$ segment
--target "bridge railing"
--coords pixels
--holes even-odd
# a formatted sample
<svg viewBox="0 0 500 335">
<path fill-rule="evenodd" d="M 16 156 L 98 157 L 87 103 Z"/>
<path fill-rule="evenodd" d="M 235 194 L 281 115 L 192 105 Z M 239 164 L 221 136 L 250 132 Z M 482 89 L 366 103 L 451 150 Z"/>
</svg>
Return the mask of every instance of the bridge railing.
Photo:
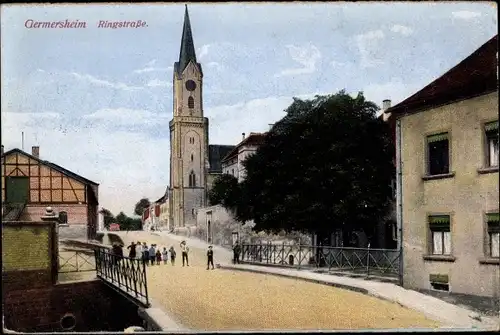
<svg viewBox="0 0 500 335">
<path fill-rule="evenodd" d="M 97 277 L 112 285 L 126 294 L 137 302 L 147 307 L 150 305 L 149 300 L 147 286 L 146 267 L 144 262 L 140 259 L 134 259 L 127 257 L 115 255 L 112 251 L 104 248 L 99 248 L 94 251 L 95 255 L 96 271 Z"/>
<path fill-rule="evenodd" d="M 287 244 L 259 243 L 261 244 L 242 244 L 241 260 L 245 262 L 257 264 L 279 265 L 288 267 L 307 268 L 324 268 L 331 272 L 340 271 L 362 274 L 369 276 L 392 276 L 397 277 L 399 274 L 399 263 L 401 255 L 399 250 L 386 249 L 364 248 L 336 247 Z"/>
<path fill-rule="evenodd" d="M 93 251 L 85 251 L 65 251 L 59 252 L 58 258 L 59 256 L 58 272 L 61 273 L 80 272 L 91 271 L 95 271 L 96 267 L 95 263 L 95 259 Z"/>
</svg>

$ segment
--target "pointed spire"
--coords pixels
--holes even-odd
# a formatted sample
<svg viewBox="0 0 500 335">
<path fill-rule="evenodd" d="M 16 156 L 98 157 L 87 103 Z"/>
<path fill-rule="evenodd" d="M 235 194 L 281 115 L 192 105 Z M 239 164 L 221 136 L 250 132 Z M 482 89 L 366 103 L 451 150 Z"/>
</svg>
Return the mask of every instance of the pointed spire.
<svg viewBox="0 0 500 335">
<path fill-rule="evenodd" d="M 190 61 L 197 62 L 196 57 L 191 27 L 189 17 L 187 3 L 185 6 L 185 11 L 183 31 L 182 35 L 180 52 L 178 66 L 178 74 L 180 75 L 184 70 Z"/>
</svg>

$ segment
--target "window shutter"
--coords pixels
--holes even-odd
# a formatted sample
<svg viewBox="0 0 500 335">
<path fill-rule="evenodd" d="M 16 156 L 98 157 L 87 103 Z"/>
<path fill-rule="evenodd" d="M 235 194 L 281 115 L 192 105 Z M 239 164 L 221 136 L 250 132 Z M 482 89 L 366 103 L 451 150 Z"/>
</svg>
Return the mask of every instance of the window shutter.
<svg viewBox="0 0 500 335">
<path fill-rule="evenodd" d="M 450 220 L 449 216 L 445 215 L 436 215 L 434 216 L 429 216 L 429 224 L 431 228 L 440 229 L 448 228 L 449 230 L 450 224 Z"/>
<path fill-rule="evenodd" d="M 439 134 L 433 135 L 427 137 L 427 142 L 430 143 L 437 142 L 445 140 L 449 139 L 448 138 L 448 133 L 443 133 Z"/>
<path fill-rule="evenodd" d="M 500 226 L 499 213 L 488 213 L 487 215 L 488 231 L 491 233 L 500 233 Z"/>
<path fill-rule="evenodd" d="M 496 121 L 490 122 L 485 124 L 485 130 L 488 131 L 493 131 L 498 130 L 498 120 Z"/>
</svg>

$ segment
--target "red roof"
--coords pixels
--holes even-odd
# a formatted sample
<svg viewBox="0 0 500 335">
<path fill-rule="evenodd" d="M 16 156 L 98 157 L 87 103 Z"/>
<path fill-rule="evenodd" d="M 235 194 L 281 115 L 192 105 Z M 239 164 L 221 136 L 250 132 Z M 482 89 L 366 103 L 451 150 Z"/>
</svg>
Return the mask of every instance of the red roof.
<svg viewBox="0 0 500 335">
<path fill-rule="evenodd" d="M 220 161 L 224 162 L 234 157 L 238 154 L 239 148 L 243 146 L 244 145 L 259 145 L 263 144 L 265 137 L 267 133 L 254 133 L 252 132 L 233 149 Z"/>
<path fill-rule="evenodd" d="M 497 56 L 498 50 L 498 35 L 495 36 L 450 70 L 413 95 L 386 111 L 394 114 L 409 113 L 417 112 L 429 108 L 489 93 L 498 90 L 497 70 L 498 62 Z"/>
</svg>

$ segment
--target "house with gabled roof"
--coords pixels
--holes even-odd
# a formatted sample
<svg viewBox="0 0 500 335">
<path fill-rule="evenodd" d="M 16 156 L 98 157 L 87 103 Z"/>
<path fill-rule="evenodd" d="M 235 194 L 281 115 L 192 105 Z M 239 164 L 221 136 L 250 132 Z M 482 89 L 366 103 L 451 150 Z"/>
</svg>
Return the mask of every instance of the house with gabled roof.
<svg viewBox="0 0 500 335">
<path fill-rule="evenodd" d="M 5 152 L 2 145 L 1 163 L 2 179 L 2 221 L 38 221 L 44 215 L 46 207 L 51 207 L 59 216 L 59 237 L 64 238 L 81 238 L 94 239 L 96 234 L 98 218 L 98 190 L 99 184 L 70 171 L 59 165 L 40 158 L 40 147 L 33 145 L 31 154 L 17 148 Z"/>
<path fill-rule="evenodd" d="M 402 255 L 403 285 L 408 288 L 449 292 L 490 298 L 497 302 L 500 297 L 500 250 L 499 191 L 498 74 L 498 36 L 496 35 L 458 64 L 419 91 L 400 103 L 386 110 L 385 114 L 396 120 L 397 178 L 397 217 L 399 230 L 402 234 Z"/>
</svg>

